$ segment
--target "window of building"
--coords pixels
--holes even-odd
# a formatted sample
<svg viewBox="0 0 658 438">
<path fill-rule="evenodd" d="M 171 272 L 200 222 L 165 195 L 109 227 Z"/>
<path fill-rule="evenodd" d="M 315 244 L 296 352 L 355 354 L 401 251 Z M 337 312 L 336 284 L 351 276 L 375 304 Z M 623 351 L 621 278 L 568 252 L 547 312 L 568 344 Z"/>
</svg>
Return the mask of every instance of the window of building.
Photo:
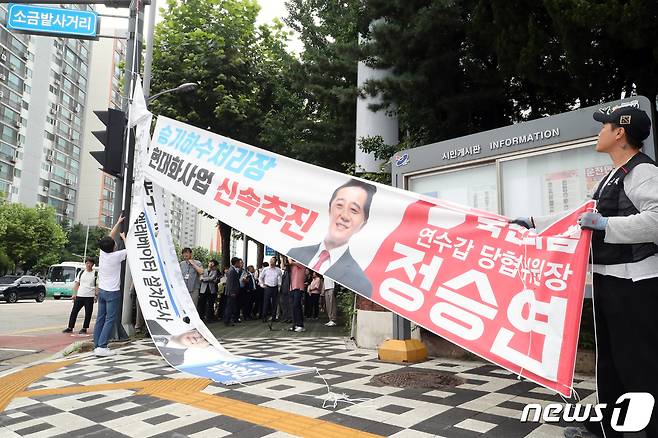
<svg viewBox="0 0 658 438">
<path fill-rule="evenodd" d="M 593 141 L 580 143 L 530 154 L 526 153 L 499 159 L 487 163 L 461 167 L 410 177 L 407 181 L 407 188 L 411 191 L 512 217 L 533 215 L 540 216 L 571 210 L 586 200 L 598 183 L 612 169 L 607 155 L 598 153 L 593 149 Z"/>
<path fill-rule="evenodd" d="M 498 212 L 498 193 L 496 179 L 496 168 L 494 163 L 470 168 L 450 171 L 410 178 L 408 189 L 414 192 L 465 205 L 492 212 Z"/>
<path fill-rule="evenodd" d="M 21 94 L 24 90 L 23 85 L 24 85 L 24 81 L 18 76 L 12 72 L 7 72 L 7 79 L 6 84 L 12 89 Z"/>
<path fill-rule="evenodd" d="M 0 162 L 0 178 L 7 180 L 12 180 L 13 171 L 14 167 L 6 163 L 2 162 Z"/>
<path fill-rule="evenodd" d="M 2 133 L 0 134 L 0 138 L 4 141 L 10 144 L 16 144 L 18 140 L 18 131 L 5 125 L 2 125 L 0 129 L 2 130 Z"/>
<path fill-rule="evenodd" d="M 11 146 L 5 143 L 1 142 L 0 143 L 0 158 L 1 158 L 8 161 L 14 158 L 15 154 L 15 149 Z"/>
<path fill-rule="evenodd" d="M 22 60 L 13 54 L 9 52 L 6 52 L 7 55 L 9 68 L 13 71 L 18 72 L 23 72 L 23 70 L 25 66 Z"/>
<path fill-rule="evenodd" d="M 598 183 L 612 168 L 608 155 L 597 153 L 593 148 L 593 142 L 581 147 L 526 157 L 501 161 L 501 179 L 503 191 L 503 203 L 505 215 L 510 216 L 547 215 L 570 210 L 580 205 L 591 193 Z"/>
</svg>

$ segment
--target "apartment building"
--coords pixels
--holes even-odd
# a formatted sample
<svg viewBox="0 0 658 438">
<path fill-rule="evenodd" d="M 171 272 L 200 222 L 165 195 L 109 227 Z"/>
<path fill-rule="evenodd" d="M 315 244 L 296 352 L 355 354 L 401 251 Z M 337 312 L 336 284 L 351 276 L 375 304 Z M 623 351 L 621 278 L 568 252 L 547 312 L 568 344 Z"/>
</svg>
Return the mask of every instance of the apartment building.
<svg viewBox="0 0 658 438">
<path fill-rule="evenodd" d="M 0 5 L 0 130 L 0 190 L 7 200 L 31 206 L 42 204 L 53 206 L 59 222 L 74 222 L 76 214 L 82 153 L 82 140 L 85 129 L 85 111 L 87 104 L 87 97 L 91 41 L 20 34 L 9 31 L 4 25 L 7 13 L 6 5 Z M 92 9 L 90 5 L 79 5 L 75 7 Z"/>
<path fill-rule="evenodd" d="M 126 46 L 125 31 L 114 30 L 103 32 L 107 35 L 115 35 L 115 39 L 107 38 L 94 42 L 91 56 L 89 72 L 89 89 L 87 106 L 85 110 L 86 128 L 83 138 L 83 148 L 81 162 L 80 185 L 75 221 L 79 223 L 111 228 L 113 224 L 114 202 L 116 184 L 115 178 L 101 171 L 99 163 L 90 155 L 91 151 L 103 150 L 103 147 L 91 132 L 106 129 L 93 112 L 95 110 L 105 110 L 109 108 L 121 109 L 123 104 L 121 81 L 123 72 L 120 67 L 120 62 L 125 59 Z"/>
</svg>

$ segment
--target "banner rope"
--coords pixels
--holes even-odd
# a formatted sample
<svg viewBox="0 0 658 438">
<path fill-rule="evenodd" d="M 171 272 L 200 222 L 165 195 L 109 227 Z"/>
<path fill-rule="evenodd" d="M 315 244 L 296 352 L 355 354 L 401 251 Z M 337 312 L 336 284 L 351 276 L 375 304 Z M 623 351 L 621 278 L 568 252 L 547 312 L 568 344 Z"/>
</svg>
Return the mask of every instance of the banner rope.
<svg viewBox="0 0 658 438">
<path fill-rule="evenodd" d="M 530 356 L 531 349 L 533 340 L 532 338 L 533 330 L 530 330 L 528 345 L 526 356 Z M 520 269 L 517 269 L 516 273 L 522 284 L 524 290 L 527 290 L 528 288 L 524 278 L 520 274 Z M 521 366 L 517 374 L 516 378 L 519 382 L 523 378 L 521 374 L 524 372 L 525 368 Z M 523 261 L 527 260 L 528 245 L 524 244 L 523 246 L 524 250 Z"/>
<path fill-rule="evenodd" d="M 339 403 L 345 403 L 351 406 L 362 403 L 366 403 L 372 400 L 371 398 L 352 398 L 346 393 L 337 393 L 331 390 L 331 388 L 325 377 L 323 376 L 318 367 L 313 367 L 317 376 L 321 378 L 325 386 L 327 393 L 323 396 L 304 394 L 298 392 L 290 395 L 295 395 L 317 399 L 323 399 L 322 409 L 327 409 L 332 408 L 333 410 L 337 409 Z M 249 388 L 256 389 L 251 386 L 241 382 L 237 382 L 238 385 Z M 349 350 L 348 341 L 349 340 L 345 339 L 345 349 Z M 219 339 L 221 343 L 223 340 Z"/>
<path fill-rule="evenodd" d="M 351 406 L 362 403 L 370 402 L 373 399 L 367 398 L 351 398 L 347 393 L 339 393 L 333 392 L 325 377 L 320 372 L 319 368 L 313 367 L 316 373 L 323 381 L 327 391 L 326 396 L 321 396 L 298 393 L 290 394 L 304 397 L 308 397 L 316 399 L 323 399 L 322 409 L 326 409 L 330 408 L 337 409 L 339 403 L 345 403 Z M 255 389 L 251 386 L 241 382 L 235 382 L 239 385 L 248 388 Z"/>
<path fill-rule="evenodd" d="M 530 329 L 529 337 L 528 346 L 526 354 L 529 358 L 533 342 L 533 335 L 534 331 Z M 571 385 L 567 387 L 572 395 L 576 400 L 576 402 L 580 402 L 581 399 L 575 388 Z M 525 291 L 528 288 L 524 278 L 520 274 L 519 270 L 517 270 L 517 276 L 521 282 Z M 521 366 L 518 373 L 516 373 L 516 379 L 520 382 L 523 378 L 522 373 L 524 372 L 525 368 Z M 593 266 L 592 268 L 593 259 L 593 254 L 592 249 L 590 244 L 590 259 L 592 263 L 588 264 L 593 275 Z M 527 260 L 527 256 L 528 246 L 524 244 L 524 260 Z M 565 404 L 568 404 L 568 399 L 558 392 L 558 394 Z"/>
<path fill-rule="evenodd" d="M 593 280 L 594 270 L 593 248 L 590 242 L 589 255 L 588 271 L 592 280 Z M 576 389 L 572 384 L 569 388 L 572 394 L 572 396 L 576 401 L 576 403 L 580 403 L 582 399 Z M 567 405 L 568 399 L 564 398 L 561 394 L 559 394 L 562 399 Z M 592 281 L 592 299 L 593 301 L 594 290 L 594 286 Z M 592 212 L 598 212 L 597 208 L 593 208 Z"/>
</svg>

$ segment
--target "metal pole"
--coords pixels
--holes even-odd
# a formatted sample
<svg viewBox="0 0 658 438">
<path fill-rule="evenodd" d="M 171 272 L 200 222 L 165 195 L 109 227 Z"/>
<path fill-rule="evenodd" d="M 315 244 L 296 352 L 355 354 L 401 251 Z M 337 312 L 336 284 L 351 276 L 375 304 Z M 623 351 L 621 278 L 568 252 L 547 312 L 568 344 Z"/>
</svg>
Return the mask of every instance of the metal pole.
<svg viewBox="0 0 658 438">
<path fill-rule="evenodd" d="M 128 30 L 129 34 L 126 50 L 126 66 L 124 82 L 124 111 L 128 111 L 132 96 L 133 84 L 134 77 L 140 69 L 140 62 L 142 46 L 143 18 L 144 4 L 142 0 L 134 0 L 131 4 Z M 125 219 L 123 231 L 127 232 L 129 223 L 133 176 L 133 167 L 135 148 L 135 140 L 129 128 L 126 133 L 126 139 L 128 147 L 125 152 L 123 179 L 117 179 L 117 191 L 119 195 L 115 201 L 115 210 L 114 215 L 117 219 L 123 209 Z M 117 333 L 116 339 L 124 339 L 135 330 L 132 321 L 132 300 L 130 287 L 125 287 L 132 283 L 126 262 L 122 266 L 122 304 L 115 329 Z"/>
<path fill-rule="evenodd" d="M 144 64 L 144 71 L 143 88 L 145 97 L 150 95 L 150 85 L 152 73 L 152 65 L 154 30 L 157 7 L 157 0 L 152 0 L 149 10 L 148 25 L 148 36 L 146 52 Z"/>
</svg>

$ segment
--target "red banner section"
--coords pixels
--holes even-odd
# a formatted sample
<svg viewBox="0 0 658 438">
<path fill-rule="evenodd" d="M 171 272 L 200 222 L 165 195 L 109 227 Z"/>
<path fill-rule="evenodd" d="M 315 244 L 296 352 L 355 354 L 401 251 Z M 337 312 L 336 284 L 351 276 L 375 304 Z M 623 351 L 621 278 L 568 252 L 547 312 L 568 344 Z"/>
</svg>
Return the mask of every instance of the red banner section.
<svg viewBox="0 0 658 438">
<path fill-rule="evenodd" d="M 538 235 L 517 225 L 510 225 L 504 217 L 439 202 L 435 204 L 420 200 L 409 205 L 399 226 L 383 242 L 365 273 L 373 285 L 372 300 L 435 333 L 484 358 L 569 397 L 573 375 L 591 233 L 580 229 L 576 224 L 579 214 L 593 208 L 593 202 L 588 202 Z"/>
</svg>

